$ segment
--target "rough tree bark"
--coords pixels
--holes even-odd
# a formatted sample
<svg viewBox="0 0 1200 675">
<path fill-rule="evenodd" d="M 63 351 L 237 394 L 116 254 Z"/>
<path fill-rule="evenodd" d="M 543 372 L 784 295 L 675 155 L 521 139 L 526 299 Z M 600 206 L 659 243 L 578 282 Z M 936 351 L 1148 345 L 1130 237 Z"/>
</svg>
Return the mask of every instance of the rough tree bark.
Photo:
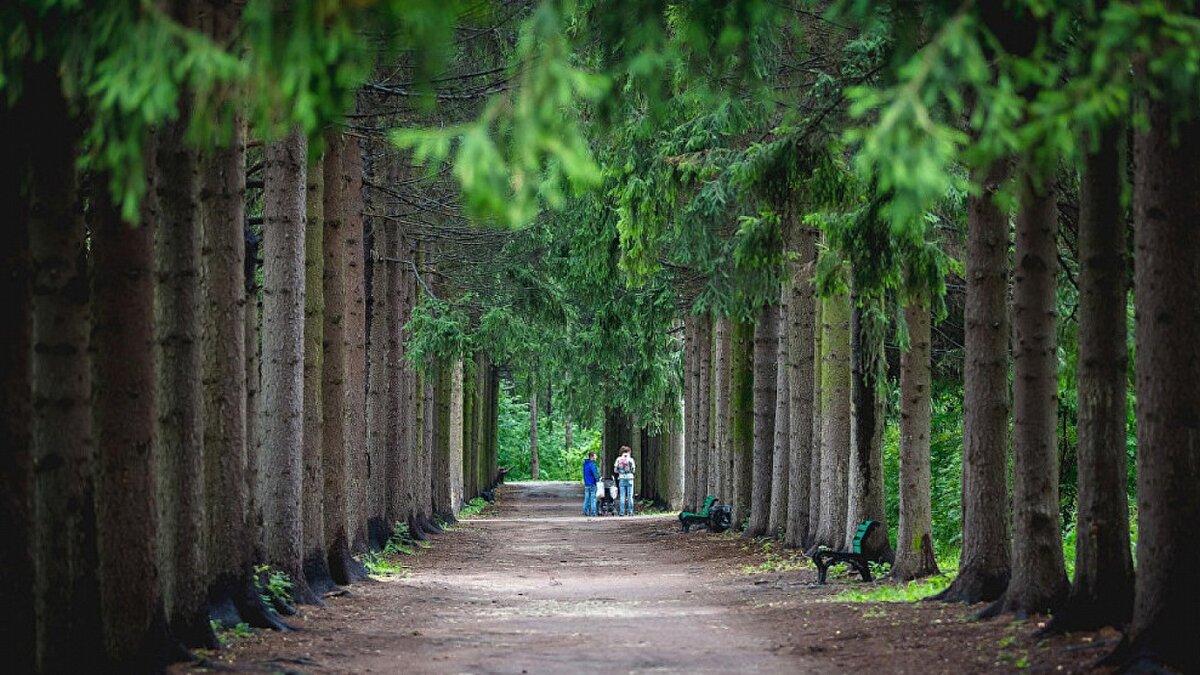
<svg viewBox="0 0 1200 675">
<path fill-rule="evenodd" d="M 304 294 L 303 411 L 303 475 L 301 492 L 304 566 L 306 580 L 313 592 L 320 595 L 332 590 L 334 584 L 328 566 L 324 533 L 323 416 L 324 405 L 322 385 L 324 369 L 324 247 L 324 169 L 322 159 L 306 169 L 304 263 Z"/>
<path fill-rule="evenodd" d="M 816 296 L 814 288 L 814 322 L 812 350 L 813 354 L 813 395 L 810 469 L 809 482 L 809 520 L 808 537 L 803 544 L 803 549 L 808 550 L 814 545 L 820 522 L 821 505 L 822 451 L 822 439 L 821 430 L 824 418 L 822 390 L 823 363 L 822 340 L 824 331 L 823 312 L 825 300 Z"/>
<path fill-rule="evenodd" d="M 160 561 L 168 614 L 173 634 L 188 646 L 218 646 L 209 624 L 207 562 L 205 552 L 203 418 L 204 393 L 197 374 L 202 372 L 200 263 L 201 237 L 198 203 L 198 164 L 196 155 L 183 140 L 187 122 L 185 112 L 180 119 L 165 126 L 158 136 L 155 183 L 160 221 L 155 230 L 157 280 L 156 315 L 158 358 L 159 455 L 161 475 L 159 489 L 161 513 Z"/>
<path fill-rule="evenodd" d="M 699 508 L 696 480 L 698 428 L 699 391 L 698 376 L 699 363 L 697 338 L 698 326 L 698 318 L 694 315 L 687 315 L 684 320 L 684 438 L 683 490 L 684 504 L 691 508 Z"/>
<path fill-rule="evenodd" d="M 697 331 L 696 340 L 698 353 L 697 376 L 697 403 L 696 416 L 697 432 L 695 457 L 696 467 L 695 471 L 696 485 L 695 501 L 698 506 L 702 506 L 707 496 L 709 465 L 709 458 L 712 442 L 712 374 L 713 324 L 712 315 L 706 312 L 697 318 Z"/>
<path fill-rule="evenodd" d="M 809 538 L 810 510 L 810 475 L 813 448 L 814 386 L 815 299 L 811 276 L 816 253 L 815 233 L 807 227 L 797 226 L 793 228 L 795 260 L 790 263 L 788 288 L 789 298 L 789 314 L 786 324 L 788 347 L 789 440 L 791 451 L 788 482 L 789 499 L 784 544 L 793 547 L 803 547 Z"/>
<path fill-rule="evenodd" d="M 36 644 L 33 598 L 34 577 L 33 556 L 33 459 L 31 450 L 32 324 L 32 297 L 28 213 L 20 183 L 29 170 L 27 141 L 28 105 L 18 102 L 16 111 L 0 105 L 0 128 L 11 154 L 0 166 L 0 210 L 15 217 L 16 222 L 0 231 L 0 306 L 9 308 L 9 320 L 0 324 L 0 530 L 6 533 L 7 545 L 0 548 L 0 566 L 5 572 L 0 578 L 0 635 L 7 636 L 3 659 L 14 672 L 32 672 L 35 665 Z"/>
<path fill-rule="evenodd" d="M 821 350 L 822 354 L 821 377 L 821 477 L 819 521 L 814 543 L 832 548 L 841 548 L 846 540 L 846 534 L 851 425 L 851 316 L 850 301 L 845 292 L 823 299 Z"/>
<path fill-rule="evenodd" d="M 1191 571 L 1200 552 L 1200 539 L 1193 534 L 1200 519 L 1200 491 L 1196 490 L 1195 477 L 1200 474 L 1200 436 L 1195 413 L 1200 409 L 1200 360 L 1195 358 L 1195 340 L 1200 331 L 1200 283 L 1196 261 L 1200 259 L 1200 229 L 1195 228 L 1195 215 L 1200 209 L 1200 124 L 1194 119 L 1180 121 L 1168 101 L 1151 101 L 1145 105 L 1150 127 L 1135 136 L 1134 251 L 1137 361 L 1138 495 L 1139 531 L 1134 615 L 1119 653 L 1163 663 L 1184 672 L 1200 671 L 1200 653 L 1195 649 L 1194 612 L 1200 597 L 1200 578 Z"/>
<path fill-rule="evenodd" d="M 1126 225 L 1121 201 L 1123 164 L 1119 148 L 1124 126 L 1117 124 L 1105 128 L 1095 140 L 1095 150 L 1086 155 L 1081 180 L 1078 242 L 1080 263 L 1079 282 L 1078 411 L 1078 506 L 1075 575 L 1066 603 L 1052 619 L 1049 630 L 1063 632 L 1126 625 L 1132 613 L 1134 590 L 1127 501 L 1126 396 L 1128 357 L 1126 321 L 1127 294 Z"/>
<path fill-rule="evenodd" d="M 882 354 L 884 347 L 882 331 L 872 336 L 863 313 L 856 300 L 852 300 L 851 331 L 852 406 L 850 457 L 848 468 L 848 489 L 845 549 L 850 550 L 858 524 L 866 520 L 874 520 L 880 523 L 878 540 L 882 542 L 880 554 L 884 560 L 893 560 L 893 554 L 887 539 L 888 526 L 885 507 L 882 447 L 883 425 L 883 403 L 880 395 L 873 358 Z"/>
<path fill-rule="evenodd" d="M 306 139 L 297 131 L 267 145 L 264 186 L 264 261 L 261 423 L 263 467 L 270 469 L 260 478 L 264 484 L 264 542 L 268 562 L 292 577 L 292 599 L 301 604 L 320 604 L 320 599 L 309 587 L 304 576 L 303 519 L 302 511 L 304 386 L 305 232 Z"/>
<path fill-rule="evenodd" d="M 447 358 L 439 359 L 437 375 L 435 445 L 434 462 L 431 472 L 433 491 L 434 514 L 442 523 L 454 523 L 454 506 L 451 476 L 452 472 L 451 449 L 451 422 L 453 386 L 453 373 L 455 362 Z"/>
<path fill-rule="evenodd" d="M 405 518 L 408 507 L 409 484 L 408 457 L 404 443 L 404 421 L 401 414 L 407 382 L 405 376 L 405 356 L 403 324 L 407 321 L 411 310 L 405 301 L 406 265 L 401 262 L 405 248 L 405 234 L 396 222 L 379 220 L 378 225 L 386 234 L 381 233 L 380 240 L 385 243 L 381 250 L 386 259 L 387 274 L 385 283 L 375 287 L 384 293 L 384 314 L 387 356 L 387 385 L 384 410 L 384 447 L 380 466 L 384 475 L 382 482 L 384 515 L 389 533 L 396 523 Z M 401 158 L 388 155 L 389 176 L 399 181 Z"/>
<path fill-rule="evenodd" d="M 1059 510 L 1057 438 L 1057 336 L 1056 332 L 1057 216 L 1053 178 L 1046 178 L 1042 185 L 1030 166 L 1021 175 L 1021 204 L 1017 215 L 1014 253 L 1012 341 L 1013 353 L 1013 521 L 1012 574 L 1003 598 L 984 614 L 1005 611 L 1022 615 L 1053 612 L 1065 600 L 1069 587 L 1064 565 Z"/>
<path fill-rule="evenodd" d="M 370 332 L 368 342 L 368 382 L 365 419 L 367 442 L 366 508 L 370 546 L 375 549 L 382 549 L 391 533 L 386 515 L 387 484 L 385 467 L 389 449 L 389 402 L 390 380 L 388 332 L 388 296 L 389 277 L 397 271 L 397 267 L 384 261 L 385 252 L 389 250 L 393 228 L 385 224 L 379 219 L 371 219 L 372 234 L 369 259 L 372 270 L 370 296 Z"/>
<path fill-rule="evenodd" d="M 265 560 L 265 551 L 263 547 L 263 507 L 262 482 L 258 479 L 262 472 L 261 416 L 260 411 L 261 378 L 260 374 L 261 354 L 260 329 L 261 311 L 257 278 L 259 253 L 258 239 L 247 228 L 246 241 L 246 254 L 248 262 L 246 267 L 245 344 L 246 372 L 246 472 L 245 481 L 248 500 L 247 537 L 249 544 L 252 564 Z"/>
<path fill-rule="evenodd" d="M 934 597 L 939 600 L 971 603 L 994 600 L 1005 591 L 1011 572 L 1007 509 L 1002 506 L 1008 503 L 1007 483 L 1008 369 L 1009 332 L 1006 296 L 1008 276 L 1009 216 L 993 201 L 997 191 L 1010 174 L 1009 160 L 996 161 L 981 178 L 982 194 L 968 198 L 967 285 L 965 313 L 964 420 L 962 497 L 963 539 L 958 576 L 946 590 Z"/>
<path fill-rule="evenodd" d="M 93 425 L 90 406 L 91 376 L 88 357 L 90 321 L 85 230 L 81 215 L 76 172 L 77 130 L 59 91 L 57 76 L 48 68 L 28 74 L 24 95 L 48 128 L 63 130 L 44 137 L 31 159 L 27 220 L 32 268 L 32 410 L 31 439 L 34 467 L 34 597 L 38 671 L 65 672 L 88 670 L 101 655 L 94 505 Z"/>
<path fill-rule="evenodd" d="M 729 317 L 718 317 L 715 326 L 714 369 L 714 440 L 713 444 L 714 452 L 710 465 L 710 493 L 715 495 L 724 503 L 730 503 L 732 499 L 731 476 L 732 472 L 730 448 L 731 444 L 730 407 L 731 374 L 730 365 L 732 353 L 732 323 Z"/>
<path fill-rule="evenodd" d="M 367 404 L 367 347 L 364 231 L 362 181 L 363 177 L 361 149 L 357 140 L 348 137 L 342 149 L 342 187 L 344 191 L 343 228 L 346 256 L 346 335 L 347 339 L 346 402 L 347 411 L 345 435 L 348 455 L 347 468 L 347 516 L 352 550 L 359 553 L 369 548 L 367 488 L 368 479 Z"/>
<path fill-rule="evenodd" d="M 778 323 L 779 307 L 765 304 L 759 311 L 755 321 L 753 341 L 753 417 L 752 428 L 753 436 L 751 492 L 749 522 L 743 534 L 747 537 L 755 537 L 767 534 L 770 513 L 772 460 L 775 431 L 775 410 L 778 346 Z"/>
<path fill-rule="evenodd" d="M 451 364 L 448 429 L 449 433 L 448 445 L 449 459 L 449 487 L 450 507 L 449 516 L 453 519 L 461 509 L 464 499 L 464 468 L 465 424 L 464 365 L 463 359 L 457 358 Z"/>
<path fill-rule="evenodd" d="M 345 207 L 344 155 L 350 143 L 339 133 L 330 130 L 326 135 L 326 154 L 324 162 L 323 241 L 323 268 L 322 291 L 324 299 L 323 325 L 322 402 L 322 426 L 323 526 L 328 569 L 335 584 L 348 584 L 362 577 L 364 570 L 351 556 L 348 526 L 352 517 L 347 508 L 347 497 L 350 491 L 348 477 L 354 446 L 350 445 L 348 435 L 349 399 L 347 375 L 350 346 L 347 330 L 347 245 Z"/>
<path fill-rule="evenodd" d="M 740 528 L 750 515 L 754 459 L 754 322 L 736 320 L 733 326 L 731 356 L 731 402 L 730 406 L 732 446 L 734 456 L 735 504 L 733 521 L 735 530 Z"/>
<path fill-rule="evenodd" d="M 437 379 L 436 375 L 440 366 L 436 359 L 431 359 L 422 375 L 421 398 L 421 451 L 419 457 L 419 470 L 414 476 L 419 494 L 418 502 L 418 518 L 423 529 L 434 534 L 442 534 L 442 529 L 433 519 L 433 468 L 437 418 L 436 399 Z"/>
<path fill-rule="evenodd" d="M 940 573 L 932 544 L 930 429 L 931 421 L 931 320 L 929 305 L 925 295 L 911 300 L 905 305 L 904 314 L 909 336 L 909 348 L 900 354 L 900 393 L 901 401 L 900 424 L 899 518 L 896 555 L 891 574 L 899 582 Z"/>
<path fill-rule="evenodd" d="M 251 578 L 255 561 L 252 539 L 248 418 L 250 412 L 247 365 L 258 362 L 248 351 L 247 304 L 256 305 L 256 297 L 247 301 L 245 226 L 245 130 L 240 118 L 234 122 L 233 135 L 228 145 L 210 151 L 201 158 L 200 211 L 202 246 L 201 270 L 204 295 L 204 310 L 201 334 L 204 402 L 204 460 L 209 614 L 230 628 L 242 620 L 255 627 L 282 628 L 276 617 L 264 606 Z M 225 7 L 216 7 L 213 12 L 211 33 L 217 40 L 229 34 L 238 18 Z"/>
<path fill-rule="evenodd" d="M 781 302 L 778 313 L 777 335 L 776 379 L 775 384 L 776 389 L 773 440 L 770 506 L 767 533 L 772 536 L 782 536 L 787 523 L 790 469 L 790 400 L 788 354 L 788 322 L 790 318 L 788 285 L 785 281 L 781 289 Z"/>
<path fill-rule="evenodd" d="M 159 671 L 168 661 L 168 636 L 157 562 L 158 515 L 155 494 L 156 463 L 154 450 L 156 422 L 154 354 L 153 235 L 150 222 L 135 228 L 124 222 L 107 194 L 107 181 L 102 181 L 91 201 L 93 331 L 92 336 L 94 386 L 93 413 L 97 455 L 96 507 L 100 600 L 107 666 L 115 671 Z"/>
</svg>

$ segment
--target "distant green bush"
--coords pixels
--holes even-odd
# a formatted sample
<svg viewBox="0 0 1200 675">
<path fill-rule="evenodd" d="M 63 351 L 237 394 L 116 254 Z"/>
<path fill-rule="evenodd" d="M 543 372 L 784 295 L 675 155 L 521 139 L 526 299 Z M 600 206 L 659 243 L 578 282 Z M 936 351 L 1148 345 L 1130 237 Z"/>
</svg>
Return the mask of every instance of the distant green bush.
<svg viewBox="0 0 1200 675">
<path fill-rule="evenodd" d="M 588 452 L 600 452 L 600 432 L 573 425 L 573 443 L 570 449 L 565 448 L 565 421 L 560 410 L 551 405 L 551 415 L 546 415 L 544 410 L 539 410 L 538 426 L 539 480 L 566 481 L 582 480 L 582 466 Z M 501 381 L 498 420 L 498 464 L 509 468 L 506 480 L 529 480 L 531 476 L 530 437 L 530 416 L 527 398 L 515 391 L 511 383 Z"/>
</svg>

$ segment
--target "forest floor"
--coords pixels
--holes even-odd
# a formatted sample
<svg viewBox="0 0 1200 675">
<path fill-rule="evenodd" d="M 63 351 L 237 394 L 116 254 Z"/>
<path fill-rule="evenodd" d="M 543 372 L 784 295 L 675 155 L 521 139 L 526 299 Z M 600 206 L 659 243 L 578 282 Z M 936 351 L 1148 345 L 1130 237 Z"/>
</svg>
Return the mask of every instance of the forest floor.
<svg viewBox="0 0 1200 675">
<path fill-rule="evenodd" d="M 815 568 L 798 565 L 799 558 L 729 534 L 681 533 L 672 516 L 585 518 L 579 515 L 582 487 L 565 483 L 518 483 L 501 487 L 496 505 L 435 539 L 432 547 L 405 559 L 411 573 L 353 586 L 348 594 L 328 599 L 326 608 L 309 608 L 289 620 L 301 630 L 293 633 L 258 632 L 211 657 L 211 665 L 247 672 L 367 673 L 751 673 L 875 671 L 892 673 L 1083 672 L 1110 647 L 1116 633 L 1076 634 L 1047 640 L 1035 638 L 1039 620 L 1018 621 L 1009 616 L 981 623 L 970 619 L 976 608 L 928 603 L 847 602 L 842 594 L 881 586 L 831 574 L 830 584 L 817 587 Z M 180 665 L 173 672 L 204 672 L 200 667 Z"/>
</svg>

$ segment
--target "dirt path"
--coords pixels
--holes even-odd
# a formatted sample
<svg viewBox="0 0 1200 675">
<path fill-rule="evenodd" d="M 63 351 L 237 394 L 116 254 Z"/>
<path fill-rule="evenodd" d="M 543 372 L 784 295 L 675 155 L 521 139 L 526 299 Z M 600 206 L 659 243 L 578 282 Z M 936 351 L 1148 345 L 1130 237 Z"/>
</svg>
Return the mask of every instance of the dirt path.
<svg viewBox="0 0 1200 675">
<path fill-rule="evenodd" d="M 261 634 L 221 653 L 220 660 L 252 670 L 328 673 L 733 673 L 840 672 L 870 668 L 890 672 L 1006 672 L 1028 667 L 1053 673 L 1082 669 L 1098 652 L 1088 646 L 1112 636 L 1076 636 L 1045 642 L 1032 638 L 1035 622 L 970 622 L 967 609 L 930 604 L 827 603 L 831 589 L 851 587 L 853 580 L 815 588 L 812 569 L 747 575 L 742 567 L 763 560 L 762 550 L 731 536 L 681 535 L 671 517 L 587 518 L 578 515 L 581 487 L 562 483 L 527 483 L 506 485 L 488 516 L 470 521 L 436 539 L 435 547 L 414 559 L 412 575 L 353 587 L 353 595 L 330 599 L 328 608 L 310 610 L 294 621 L 303 631 L 289 634 Z"/>
</svg>

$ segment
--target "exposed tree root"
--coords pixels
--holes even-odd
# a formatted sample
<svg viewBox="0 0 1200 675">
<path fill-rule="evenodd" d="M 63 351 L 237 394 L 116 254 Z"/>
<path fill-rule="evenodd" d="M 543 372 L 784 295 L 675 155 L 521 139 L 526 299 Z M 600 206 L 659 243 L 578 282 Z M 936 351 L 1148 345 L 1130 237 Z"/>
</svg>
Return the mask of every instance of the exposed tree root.
<svg viewBox="0 0 1200 675">
<path fill-rule="evenodd" d="M 186 647 L 209 649 L 217 649 L 220 645 L 210 623 L 207 608 L 207 606 L 197 611 L 193 612 L 191 616 L 185 617 L 176 617 L 170 627 L 170 633 Z"/>
<path fill-rule="evenodd" d="M 312 593 L 319 597 L 335 589 L 337 585 L 334 581 L 329 568 L 327 559 L 323 550 L 317 550 L 309 553 L 304 562 L 304 573 L 308 586 Z"/>
<path fill-rule="evenodd" d="M 414 541 L 426 541 L 428 537 L 425 530 L 423 528 L 420 518 L 414 513 L 410 513 L 408 517 L 409 533 Z"/>
<path fill-rule="evenodd" d="M 1008 574 L 1000 575 L 991 575 L 976 571 L 965 570 L 947 588 L 926 600 L 942 602 L 972 604 L 995 601 L 1001 597 L 1008 585 L 1009 578 Z"/>
</svg>

